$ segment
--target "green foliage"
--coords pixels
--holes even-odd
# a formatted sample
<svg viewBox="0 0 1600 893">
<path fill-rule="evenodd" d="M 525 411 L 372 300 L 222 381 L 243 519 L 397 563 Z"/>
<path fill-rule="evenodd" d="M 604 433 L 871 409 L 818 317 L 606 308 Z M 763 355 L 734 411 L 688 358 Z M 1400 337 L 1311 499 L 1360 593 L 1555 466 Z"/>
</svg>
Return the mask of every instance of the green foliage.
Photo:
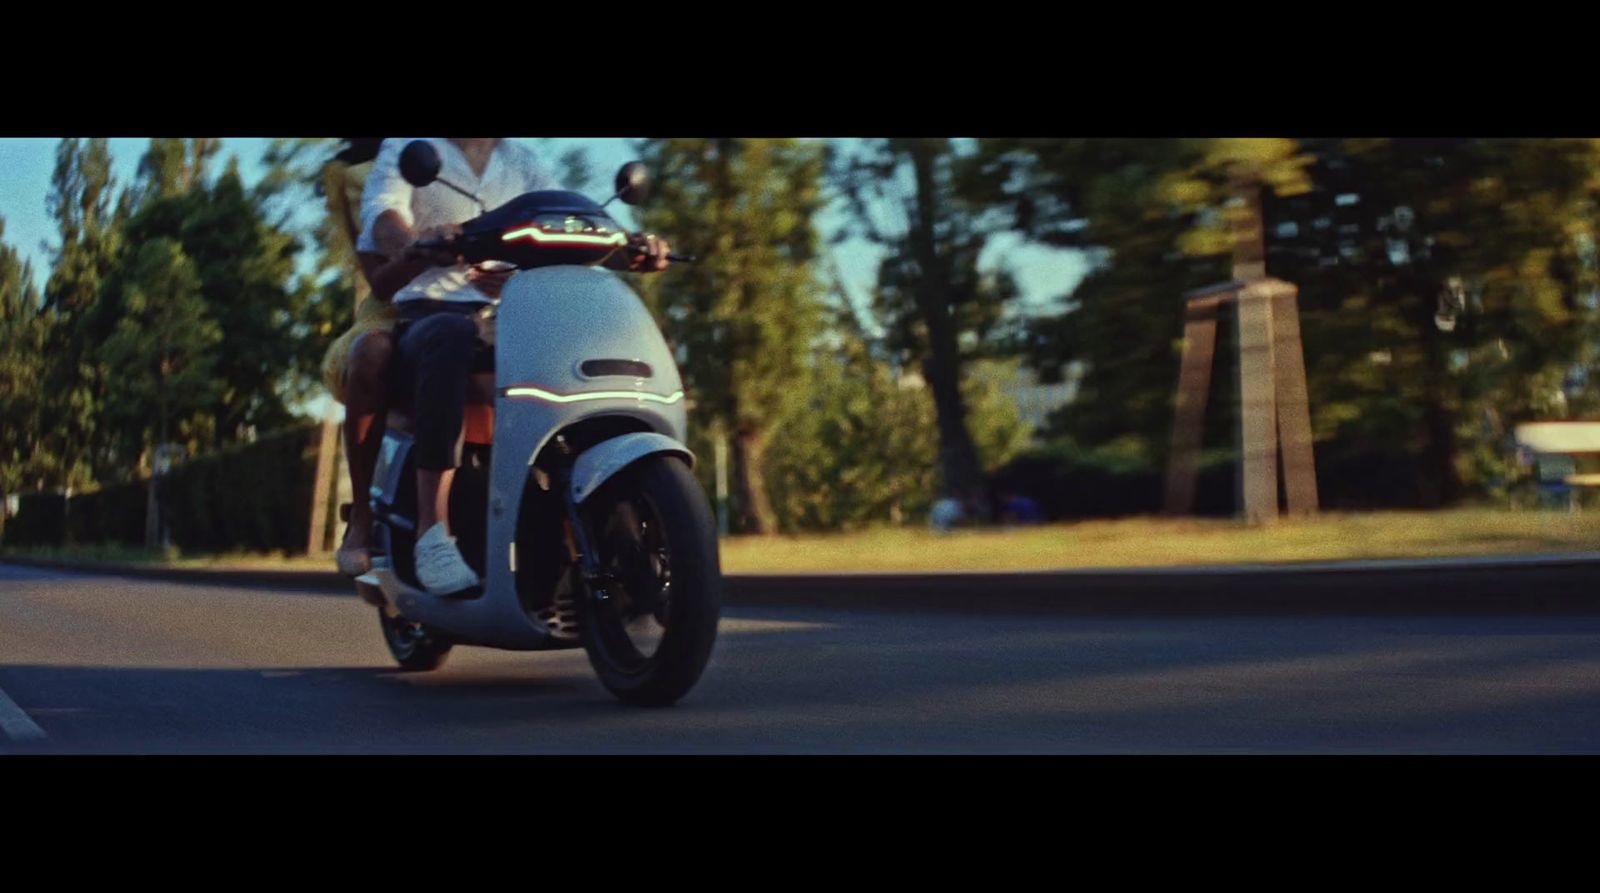
<svg viewBox="0 0 1600 893">
<path fill-rule="evenodd" d="M 962 391 L 963 365 L 994 350 L 1005 305 L 1017 296 L 1017 288 L 1009 273 L 980 271 L 979 262 L 992 231 L 982 202 L 972 202 L 963 187 L 976 161 L 949 139 L 888 139 L 866 141 L 856 152 L 842 159 L 835 178 L 851 209 L 854 231 L 886 249 L 870 311 L 887 334 L 884 344 L 897 362 L 920 368 L 936 407 L 942 490 L 984 504 L 980 457 L 968 421 L 969 408 Z"/>
<path fill-rule="evenodd" d="M 102 334 L 89 325 L 102 285 L 115 266 L 121 246 L 121 222 L 127 210 L 126 201 L 111 205 L 116 184 L 111 175 L 111 157 L 105 140 L 64 139 L 59 143 L 46 207 L 56 219 L 60 245 L 56 248 L 44 295 L 46 319 L 43 416 L 52 421 L 41 433 L 38 450 L 50 459 L 43 480 L 46 487 L 83 486 L 94 480 L 95 448 L 99 431 L 98 415 L 104 399 L 104 372 L 93 361 L 93 351 Z"/>
<path fill-rule="evenodd" d="M 1170 435 L 1185 291 L 1227 279 L 1241 188 L 1262 183 L 1268 273 L 1299 285 L 1314 433 L 1325 504 L 1438 503 L 1513 492 L 1525 474 L 1505 447 L 1517 422 L 1600 414 L 1600 143 L 1579 139 L 853 140 L 831 169 L 852 230 L 885 250 L 862 324 L 826 320 L 816 224 L 829 161 L 817 140 L 651 139 L 640 147 L 657 183 L 638 220 L 702 260 L 637 282 L 680 359 L 691 400 L 691 438 L 709 486 L 717 434 L 727 432 L 736 530 L 825 530 L 918 520 L 939 491 L 981 488 L 983 476 L 1025 469 L 1067 515 L 1157 506 Z M 334 140 L 276 140 L 263 182 L 247 190 L 234 167 L 213 171 L 217 139 L 152 139 L 134 184 L 114 183 L 105 140 L 61 141 L 47 204 L 58 233 L 42 295 L 14 250 L 0 246 L 0 494 L 69 486 L 82 494 L 59 520 L 60 537 L 142 538 L 143 482 L 133 481 L 165 426 L 196 455 L 242 448 L 260 433 L 297 429 L 292 406 L 313 392 L 324 348 L 348 323 L 358 281 L 352 245 L 318 194 Z M 241 480 L 228 464 L 190 463 L 169 482 L 174 532 L 187 548 L 300 548 L 302 447 L 282 442 Z M 994 235 L 1009 229 L 1042 244 L 1088 252 L 1094 266 L 1055 314 L 1016 324 L 1017 284 L 991 259 Z M 1201 503 L 1230 505 L 1236 370 L 1225 323 L 1213 375 Z M 1020 361 L 1049 381 L 1071 376 L 1079 394 L 1032 449 L 1010 393 Z M 585 154 L 573 150 L 556 160 L 572 189 L 601 188 Z M 1453 281 L 1466 302 L 1455 329 L 1442 332 L 1434 319 Z M 46 529 L 49 513 L 30 496 L 27 527 Z M 302 245 L 317 253 L 310 277 L 295 275 Z"/>
<path fill-rule="evenodd" d="M 86 488 L 135 476 L 148 462 L 148 447 L 159 440 L 163 405 L 171 411 L 170 433 L 193 451 L 211 450 L 293 422 L 292 404 L 311 392 L 324 346 L 335 336 L 340 312 L 347 319 L 351 297 L 334 282 L 319 288 L 293 277 L 298 240 L 268 218 L 274 191 L 246 191 L 233 163 L 215 177 L 208 170 L 219 140 L 152 139 L 135 183 L 119 192 L 105 140 L 61 140 L 47 203 L 60 237 L 37 320 L 6 319 L 18 346 L 5 373 L 12 376 L 36 355 L 37 405 L 9 404 L 6 411 L 29 415 L 28 482 L 33 486 Z M 16 461 L 9 461 L 7 486 L 17 484 Z"/>
<path fill-rule="evenodd" d="M 354 243 L 350 239 L 343 223 L 328 215 L 325 172 L 339 145 L 338 140 L 327 138 L 274 139 L 261 159 L 267 171 L 253 191 L 258 204 L 270 225 L 281 231 L 293 233 L 317 249 L 314 275 L 320 279 L 332 274 L 353 292 L 356 286 L 359 269 Z M 299 213 L 309 205 L 318 211 L 310 215 Z M 301 228 L 299 221 L 311 220 L 309 227 Z"/>
<path fill-rule="evenodd" d="M 277 231 L 294 234 L 299 240 L 316 248 L 311 280 L 296 283 L 297 325 L 301 348 L 295 355 L 291 393 L 303 398 L 314 392 L 317 363 L 330 344 L 352 325 L 357 299 L 367 294 L 367 285 L 360 268 L 355 245 L 344 220 L 334 211 L 348 201 L 353 205 L 346 211 L 357 218 L 360 210 L 349 194 L 344 167 L 330 160 L 339 146 L 338 140 L 324 138 L 274 139 L 262 159 L 268 171 L 254 189 L 255 201 L 270 225 Z M 346 189 L 345 196 L 329 196 L 328 189 Z M 303 213 L 308 206 L 315 209 L 313 213 Z"/>
<path fill-rule="evenodd" d="M 1379 454 L 1427 457 L 1420 483 L 1425 502 L 1459 498 L 1461 483 L 1492 487 L 1506 435 L 1516 421 L 1571 412 L 1558 387 L 1576 365 L 1595 362 L 1594 184 L 1600 168 L 1594 142 L 1578 140 L 1303 140 L 982 140 L 979 171 L 966 185 L 972 195 L 1006 209 L 1017 227 L 1039 242 L 1093 251 L 1098 265 L 1064 302 L 1064 312 L 1033 324 L 1026 339 L 1029 362 L 1046 374 L 1080 373 L 1079 400 L 1059 415 L 1054 430 L 1090 446 L 1125 439 L 1155 468 L 1164 463 L 1182 333 L 1181 296 L 1185 290 L 1227 279 L 1234 195 L 1243 181 L 1263 182 L 1268 274 L 1298 284 L 1319 465 Z M 1442 333 L 1433 318 L 1450 278 L 1462 279 L 1469 305 L 1457 330 Z M 1233 402 L 1232 360 L 1227 327 L 1222 332 L 1211 405 L 1225 412 Z M 1214 412 L 1207 443 L 1220 447 L 1232 438 L 1227 423 Z M 1572 401 L 1594 400 L 1592 385 Z"/>
<path fill-rule="evenodd" d="M 741 529 L 766 532 L 775 522 L 765 500 L 763 461 L 776 425 L 806 393 L 806 355 L 820 327 L 821 289 L 814 269 L 819 240 L 812 220 L 821 203 L 822 148 L 801 140 L 661 139 L 646 141 L 640 153 L 655 175 L 654 197 L 638 212 L 644 229 L 670 237 L 676 249 L 699 257 L 698 263 L 681 265 L 660 276 L 641 277 L 641 291 L 678 355 L 692 403 L 692 428 L 729 431 Z"/>
<path fill-rule="evenodd" d="M 315 452 L 320 439 L 320 425 L 300 425 L 187 462 L 162 479 L 173 543 L 187 553 L 214 553 L 234 550 L 300 552 L 307 541 L 310 503 L 315 474 Z M 68 498 L 58 493 L 25 494 L 18 514 L 6 527 L 4 544 L 8 546 L 51 546 L 119 543 L 128 546 L 143 545 L 147 481 L 133 481 L 99 488 Z"/>
<path fill-rule="evenodd" d="M 919 378 L 896 375 L 889 364 L 873 357 L 863 341 L 845 336 L 838 350 L 817 353 L 807 399 L 781 422 L 768 462 L 769 489 L 782 531 L 847 530 L 878 524 L 921 521 L 938 492 L 938 428 L 931 394 Z M 979 362 L 972 364 L 962 390 L 971 409 L 968 419 L 985 471 L 999 469 L 1025 448 L 1031 436 L 1008 389 L 1015 381 L 1016 362 Z"/>
<path fill-rule="evenodd" d="M 247 436 L 250 430 L 273 431 L 294 421 L 289 403 L 312 393 L 325 346 L 338 334 L 317 323 L 318 306 L 338 299 L 294 277 L 294 257 L 300 249 L 298 239 L 268 223 L 261 199 L 245 190 L 234 164 L 212 183 L 186 177 L 195 187 L 172 195 L 147 188 L 148 198 L 133 212 L 125 227 L 127 245 L 137 246 L 162 238 L 175 240 L 193 262 L 206 312 L 221 330 L 212 368 L 218 387 L 195 429 L 214 449 Z M 122 311 L 122 294 L 110 290 L 99 323 L 105 327 Z"/>
<path fill-rule="evenodd" d="M 200 281 L 194 264 L 175 240 L 159 237 L 137 245 L 124 276 L 124 288 L 114 328 L 95 354 L 109 372 L 103 417 L 109 429 L 125 437 L 125 454 L 166 442 L 172 434 L 171 422 L 193 430 L 194 416 L 213 406 L 220 383 L 213 376 L 217 347 L 224 337 L 200 295 Z"/>
<path fill-rule="evenodd" d="M 134 481 L 95 489 L 72 497 L 65 509 L 62 528 L 63 538 L 46 544 L 94 545 L 117 544 L 127 546 L 144 546 L 149 481 Z"/>
<path fill-rule="evenodd" d="M 988 474 L 1005 464 L 1029 446 L 1033 438 L 1033 431 L 1019 414 L 1014 389 L 1021 383 L 1019 360 L 980 360 L 967 365 L 962 386 L 966 405 L 970 408 L 967 422 L 973 436 L 982 468 Z"/>
<path fill-rule="evenodd" d="M 309 511 L 315 479 L 316 453 L 320 440 L 320 425 L 296 425 L 268 435 L 255 442 L 232 447 L 182 464 L 166 480 L 165 504 L 171 521 L 173 543 L 186 552 L 265 551 L 303 552 L 308 538 Z"/>
<path fill-rule="evenodd" d="M 3 544 L 9 547 L 59 546 L 65 542 L 68 498 L 63 494 L 55 492 L 35 492 L 20 495 L 17 514 L 4 525 Z"/>
<path fill-rule="evenodd" d="M 4 525 L 5 497 L 37 483 L 48 474 L 49 465 L 40 449 L 45 397 L 40 385 L 45 364 L 45 322 L 41 315 L 41 297 L 33 281 L 32 266 L 21 260 L 15 249 L 0 240 L 0 524 Z M 5 221 L 0 217 L 0 239 L 4 237 Z"/>
<path fill-rule="evenodd" d="M 783 420 L 768 459 L 768 486 L 782 531 L 853 529 L 876 523 L 891 523 L 924 515 L 936 492 L 937 437 L 932 404 L 924 387 L 903 384 L 886 363 L 872 358 L 860 342 L 851 340 L 838 351 L 818 353 L 805 401 Z"/>
<path fill-rule="evenodd" d="M 1571 410 L 1560 387 L 1574 367 L 1594 355 L 1596 275 L 1592 249 L 1596 207 L 1593 180 L 1600 167 L 1600 154 L 1591 140 L 1305 140 L 1319 158 L 1313 171 L 1319 191 L 1268 207 L 1269 218 L 1331 218 L 1328 227 L 1277 240 L 1268 261 L 1276 275 L 1301 282 L 1315 427 L 1336 453 L 1357 449 L 1403 449 L 1429 457 L 1424 486 L 1430 501 L 1454 501 L 1470 490 L 1493 490 L 1501 473 L 1486 456 L 1506 453 L 1504 439 L 1518 421 L 1565 417 Z M 1451 280 L 1459 278 L 1467 305 L 1454 331 L 1441 331 L 1434 319 Z"/>
<path fill-rule="evenodd" d="M 194 191 L 205 182 L 207 166 L 220 149 L 220 140 L 215 138 L 153 138 L 139 166 L 139 180 L 133 193 L 135 204 L 153 199 L 170 198 Z"/>
</svg>

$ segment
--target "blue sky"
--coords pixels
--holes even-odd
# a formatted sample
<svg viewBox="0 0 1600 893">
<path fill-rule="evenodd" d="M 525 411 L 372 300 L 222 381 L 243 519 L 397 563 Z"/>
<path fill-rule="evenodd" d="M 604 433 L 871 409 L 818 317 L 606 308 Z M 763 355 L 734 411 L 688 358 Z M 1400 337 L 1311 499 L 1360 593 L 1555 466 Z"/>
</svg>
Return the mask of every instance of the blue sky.
<svg viewBox="0 0 1600 893">
<path fill-rule="evenodd" d="M 36 279 L 42 285 L 48 274 L 49 251 L 45 243 L 54 244 L 54 225 L 44 209 L 57 140 L 38 138 L 0 138 L 0 215 L 5 221 L 4 240 L 33 262 Z M 1016 238 L 996 238 L 984 260 L 986 264 L 1009 263 L 1018 275 L 1025 304 L 1042 307 L 1071 290 L 1086 270 L 1080 254 L 1021 244 Z M 617 138 L 558 138 L 547 140 L 521 139 L 554 162 L 555 156 L 574 146 L 587 150 L 598 180 L 608 183 L 610 173 L 634 156 L 630 140 Z M 841 272 L 855 299 L 867 295 L 875 278 L 879 252 L 873 245 L 852 239 L 833 248 Z M 242 175 L 247 184 L 256 182 L 265 171 L 260 160 L 271 138 L 229 138 L 224 141 L 216 168 L 223 168 L 229 155 L 237 155 Z M 120 184 L 132 181 L 147 138 L 113 138 L 109 141 L 114 161 L 114 174 Z M 823 214 L 818 223 L 826 234 L 838 228 L 844 220 L 842 209 L 836 207 Z M 307 213 L 320 213 L 320 207 L 308 203 Z"/>
</svg>

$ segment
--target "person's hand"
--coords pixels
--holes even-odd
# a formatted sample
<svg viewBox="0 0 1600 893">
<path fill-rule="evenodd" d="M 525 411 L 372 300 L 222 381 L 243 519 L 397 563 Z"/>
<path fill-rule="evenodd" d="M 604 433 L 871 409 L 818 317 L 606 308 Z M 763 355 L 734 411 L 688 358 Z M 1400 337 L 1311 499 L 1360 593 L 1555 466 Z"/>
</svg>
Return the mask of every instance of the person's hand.
<svg viewBox="0 0 1600 893">
<path fill-rule="evenodd" d="M 649 234 L 637 234 L 629 237 L 630 260 L 629 270 L 643 272 L 659 272 L 668 268 L 671 249 L 669 243 L 665 240 Z"/>
<path fill-rule="evenodd" d="M 433 247 L 425 248 L 418 244 L 430 240 L 446 239 L 458 235 L 462 229 L 458 224 L 446 224 L 440 226 L 430 227 L 419 232 L 415 240 L 405 248 L 404 258 L 409 261 L 421 262 L 436 266 L 453 266 L 461 264 L 463 260 L 458 254 L 449 249 Z"/>
<path fill-rule="evenodd" d="M 498 299 L 501 291 L 511 275 L 518 271 L 513 266 L 502 269 L 485 269 L 475 266 L 468 272 L 468 280 L 472 286 L 490 298 Z"/>
</svg>

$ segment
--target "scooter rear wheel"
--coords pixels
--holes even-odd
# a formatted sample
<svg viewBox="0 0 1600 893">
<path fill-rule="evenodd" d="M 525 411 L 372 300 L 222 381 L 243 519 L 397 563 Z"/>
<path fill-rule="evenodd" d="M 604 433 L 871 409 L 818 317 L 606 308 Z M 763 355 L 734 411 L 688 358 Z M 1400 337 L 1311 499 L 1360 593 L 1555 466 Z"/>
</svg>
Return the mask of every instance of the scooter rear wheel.
<svg viewBox="0 0 1600 893">
<path fill-rule="evenodd" d="M 432 671 L 443 664 L 453 646 L 451 642 L 421 624 L 406 619 L 388 605 L 377 609 L 385 642 L 390 652 L 402 670 L 414 672 Z"/>
<path fill-rule="evenodd" d="M 704 492 L 681 458 L 656 454 L 619 473 L 585 507 L 585 522 L 602 571 L 611 577 L 604 585 L 605 599 L 589 591 L 579 601 L 581 639 L 602 684 L 622 701 L 641 706 L 667 706 L 679 700 L 697 683 L 708 661 L 717 633 L 721 602 L 721 574 L 714 523 Z"/>
</svg>

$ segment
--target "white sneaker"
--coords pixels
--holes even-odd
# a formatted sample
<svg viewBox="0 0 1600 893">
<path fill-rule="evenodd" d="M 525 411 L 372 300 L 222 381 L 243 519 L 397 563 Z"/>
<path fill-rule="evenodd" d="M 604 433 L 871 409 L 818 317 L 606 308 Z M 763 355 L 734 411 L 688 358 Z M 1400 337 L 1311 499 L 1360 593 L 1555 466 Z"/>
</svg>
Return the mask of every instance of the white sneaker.
<svg viewBox="0 0 1600 893">
<path fill-rule="evenodd" d="M 415 549 L 416 576 L 429 594 L 444 597 L 454 596 L 479 585 L 480 581 L 471 568 L 467 565 L 457 547 L 455 538 L 447 535 L 443 524 L 435 523 L 417 541 Z"/>
</svg>

